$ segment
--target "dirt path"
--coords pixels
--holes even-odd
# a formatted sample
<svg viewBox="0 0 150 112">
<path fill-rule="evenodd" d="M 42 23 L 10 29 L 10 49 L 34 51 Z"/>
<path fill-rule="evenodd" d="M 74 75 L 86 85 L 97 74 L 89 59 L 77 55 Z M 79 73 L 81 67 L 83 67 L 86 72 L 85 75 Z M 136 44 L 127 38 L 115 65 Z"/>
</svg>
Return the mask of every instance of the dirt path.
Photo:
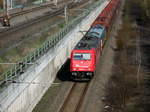
<svg viewBox="0 0 150 112">
<path fill-rule="evenodd" d="M 138 87 L 144 91 L 138 91 L 140 95 L 138 97 L 137 95 L 138 99 L 139 100 L 135 100 L 135 102 L 138 106 L 137 110 L 141 110 L 138 112 L 150 112 L 150 106 L 149 108 L 150 102 L 149 103 L 150 99 L 150 90 L 149 86 L 150 76 L 149 77 L 150 73 L 150 57 L 149 53 L 150 49 L 150 33 L 149 29 L 142 27 L 138 28 L 139 30 L 139 35 L 140 33 L 139 37 L 140 41 L 139 42 L 139 50 L 140 54 L 138 58 L 138 63 L 137 67 L 138 67 L 139 81 L 138 83 L 140 84 L 139 86 L 141 87 Z"/>
<path fill-rule="evenodd" d="M 119 49 L 116 51 L 115 56 L 112 74 L 108 84 L 106 97 L 107 96 L 108 97 L 109 105 L 113 107 L 114 111 L 125 112 L 131 112 L 135 111 L 142 112 L 149 112 L 150 110 L 149 105 L 150 93 L 149 82 L 150 78 L 149 75 L 150 57 L 148 51 L 149 53 L 150 47 L 150 41 L 149 37 L 150 37 L 149 29 L 145 27 L 141 29 L 140 27 L 144 25 L 148 27 L 149 21 L 145 21 L 148 20 L 146 16 L 140 16 L 140 15 L 145 13 L 143 8 L 140 6 L 143 2 L 142 0 L 134 1 L 126 0 L 125 6 L 123 12 L 123 21 L 122 28 L 119 30 L 118 35 L 116 38 L 117 45 Z M 134 7 L 139 7 L 137 8 L 132 8 Z M 140 2 L 141 4 L 138 3 Z"/>
</svg>

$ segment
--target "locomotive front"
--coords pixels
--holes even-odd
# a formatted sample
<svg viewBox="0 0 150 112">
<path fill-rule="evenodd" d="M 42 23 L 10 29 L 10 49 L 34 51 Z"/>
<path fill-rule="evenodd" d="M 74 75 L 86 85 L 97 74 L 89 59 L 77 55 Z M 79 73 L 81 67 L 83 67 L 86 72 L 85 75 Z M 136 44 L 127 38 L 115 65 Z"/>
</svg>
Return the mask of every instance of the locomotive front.
<svg viewBox="0 0 150 112">
<path fill-rule="evenodd" d="M 81 78 L 90 79 L 93 77 L 93 73 L 95 70 L 95 55 L 94 57 L 95 51 L 93 50 L 73 50 L 71 56 L 71 63 L 70 67 L 71 75 L 72 79 L 77 79 Z"/>
</svg>

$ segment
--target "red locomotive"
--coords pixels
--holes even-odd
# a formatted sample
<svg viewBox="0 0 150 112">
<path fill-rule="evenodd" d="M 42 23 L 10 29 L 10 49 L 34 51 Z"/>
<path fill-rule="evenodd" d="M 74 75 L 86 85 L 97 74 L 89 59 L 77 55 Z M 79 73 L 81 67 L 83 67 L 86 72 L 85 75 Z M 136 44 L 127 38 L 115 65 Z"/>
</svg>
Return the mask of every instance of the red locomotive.
<svg viewBox="0 0 150 112">
<path fill-rule="evenodd" d="M 72 73 L 72 77 L 73 79 L 78 78 L 82 78 L 80 77 L 88 79 L 92 78 L 93 74 L 94 76 L 94 72 L 95 70 L 97 61 L 99 58 L 101 51 L 101 43 L 100 38 L 95 37 L 89 38 L 88 36 L 84 36 L 81 41 L 80 41 L 72 52 L 71 55 L 71 65 L 70 69 Z"/>
<path fill-rule="evenodd" d="M 102 53 L 102 49 L 104 45 L 106 39 L 106 35 L 108 34 L 110 29 L 112 25 L 113 19 L 117 12 L 120 2 L 120 0 L 111 0 L 107 6 L 104 9 L 93 23 L 91 26 L 91 27 L 85 35 L 79 42 L 72 51 L 71 54 L 70 68 L 71 74 L 71 79 L 75 80 L 78 79 L 83 79 L 90 80 L 94 75 L 96 68 L 97 63 Z"/>
<path fill-rule="evenodd" d="M 91 79 L 93 77 L 96 67 L 97 63 L 102 52 L 102 40 L 106 39 L 105 38 L 105 29 L 104 27 L 100 25 L 96 25 L 96 26 L 90 28 L 90 29 L 86 34 L 80 41 L 72 51 L 71 56 L 70 70 L 72 74 L 71 77 L 73 79 L 80 79 L 78 78 Z"/>
</svg>

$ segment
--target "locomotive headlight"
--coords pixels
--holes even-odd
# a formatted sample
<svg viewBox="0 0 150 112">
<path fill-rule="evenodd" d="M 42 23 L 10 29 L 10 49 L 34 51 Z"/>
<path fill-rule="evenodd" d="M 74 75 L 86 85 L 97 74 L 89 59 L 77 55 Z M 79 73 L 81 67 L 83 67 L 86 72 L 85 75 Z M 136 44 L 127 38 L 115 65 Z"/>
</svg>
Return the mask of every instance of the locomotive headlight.
<svg viewBox="0 0 150 112">
<path fill-rule="evenodd" d="M 73 76 L 77 76 L 77 73 L 75 72 L 72 73 Z"/>
<path fill-rule="evenodd" d="M 79 70 L 77 68 L 73 68 L 73 70 Z"/>
<path fill-rule="evenodd" d="M 88 72 L 87 71 L 87 76 L 92 76 L 92 73 Z"/>
<path fill-rule="evenodd" d="M 75 66 L 76 67 L 80 67 L 77 63 Z"/>
</svg>

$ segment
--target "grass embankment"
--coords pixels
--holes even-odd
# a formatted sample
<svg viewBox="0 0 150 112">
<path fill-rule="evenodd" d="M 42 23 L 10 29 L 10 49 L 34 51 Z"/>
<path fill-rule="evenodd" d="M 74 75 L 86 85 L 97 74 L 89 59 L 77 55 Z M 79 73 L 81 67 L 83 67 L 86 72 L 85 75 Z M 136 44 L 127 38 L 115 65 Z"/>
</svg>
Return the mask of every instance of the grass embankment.
<svg viewBox="0 0 150 112">
<path fill-rule="evenodd" d="M 139 57 L 139 52 L 140 42 L 136 40 L 139 38 L 140 34 L 139 30 L 137 26 L 148 27 L 150 26 L 150 22 L 149 21 L 150 19 L 148 14 L 147 13 L 148 9 L 143 1 L 144 0 L 126 0 L 123 11 L 122 19 L 123 23 L 122 24 L 122 28 L 119 30 L 118 35 L 116 38 L 116 42 L 117 48 L 115 55 L 114 62 L 115 60 L 115 64 L 113 67 L 112 75 L 107 86 L 106 87 L 106 98 L 108 99 L 107 103 L 111 106 L 117 111 L 122 112 L 148 112 L 148 111 L 144 109 L 144 103 L 142 103 L 142 90 L 144 82 L 144 73 L 142 73 L 142 67 L 140 67 L 140 71 L 138 71 L 140 58 Z M 150 2 L 150 1 L 146 1 L 149 2 Z"/>
<path fill-rule="evenodd" d="M 2 53 L 0 52 L 0 63 L 18 63 L 18 61 L 32 52 L 36 49 L 40 47 L 44 41 L 48 39 L 48 37 L 49 37 L 60 31 L 65 25 L 64 15 L 60 15 L 58 16 L 53 18 L 46 26 L 39 29 L 37 29 L 37 33 L 35 34 L 28 34 L 25 36 L 21 38 L 24 39 L 17 43 L 19 44 L 12 46 L 14 47 L 6 48 L 5 45 L 0 45 L 0 50 Z M 75 18 L 85 10 L 82 11 L 70 10 L 69 11 L 69 18 L 68 22 Z M 0 75 L 7 70 L 7 69 L 11 67 L 11 65 L 7 64 L 0 64 Z M 91 4 L 86 4 L 88 5 L 78 6 L 80 7 L 84 9 L 84 8 L 88 8 L 90 5 Z M 4 43 L 7 44 L 7 42 Z M 4 50 L 5 49 L 7 50 Z"/>
<path fill-rule="evenodd" d="M 48 25 L 44 27 L 46 28 L 40 29 L 39 28 L 39 32 L 35 34 L 30 34 L 24 37 L 23 41 L 19 42 L 16 46 L 15 44 L 14 46 L 9 48 L 4 51 L 4 53 L 0 54 L 0 63 L 16 63 L 28 54 L 32 52 L 36 49 L 40 47 L 45 40 L 50 36 L 61 30 L 64 26 L 65 25 L 63 25 L 65 21 L 64 20 L 62 21 L 56 22 L 56 25 Z M 0 64 L 0 74 L 2 73 L 12 65 L 7 64 L 9 65 L 4 64 Z M 3 45 L 1 48 L 1 51 L 3 51 Z M 61 19 L 63 18 L 61 17 L 57 17 Z M 56 20 L 58 20 L 57 18 Z M 51 24 L 50 22 L 49 24 Z"/>
<path fill-rule="evenodd" d="M 23 39 L 25 40 L 20 42 L 16 45 L 14 45 L 14 47 L 6 49 L 6 51 L 3 51 L 5 52 L 1 54 L 0 59 L 0 63 L 16 63 L 24 57 L 28 55 L 30 53 L 34 51 L 35 51 L 35 49 L 39 48 L 46 39 L 50 36 L 57 32 L 61 29 L 60 25 L 59 24 L 54 27 L 50 26 L 46 26 L 46 28 L 41 29 L 41 32 L 39 29 L 39 33 L 35 34 L 31 35 L 33 34 L 28 35 L 28 38 L 27 36 Z M 0 74 L 2 73 L 12 65 L 8 65 L 2 64 L 0 66 Z M 63 24 L 63 21 L 62 22 Z"/>
</svg>

